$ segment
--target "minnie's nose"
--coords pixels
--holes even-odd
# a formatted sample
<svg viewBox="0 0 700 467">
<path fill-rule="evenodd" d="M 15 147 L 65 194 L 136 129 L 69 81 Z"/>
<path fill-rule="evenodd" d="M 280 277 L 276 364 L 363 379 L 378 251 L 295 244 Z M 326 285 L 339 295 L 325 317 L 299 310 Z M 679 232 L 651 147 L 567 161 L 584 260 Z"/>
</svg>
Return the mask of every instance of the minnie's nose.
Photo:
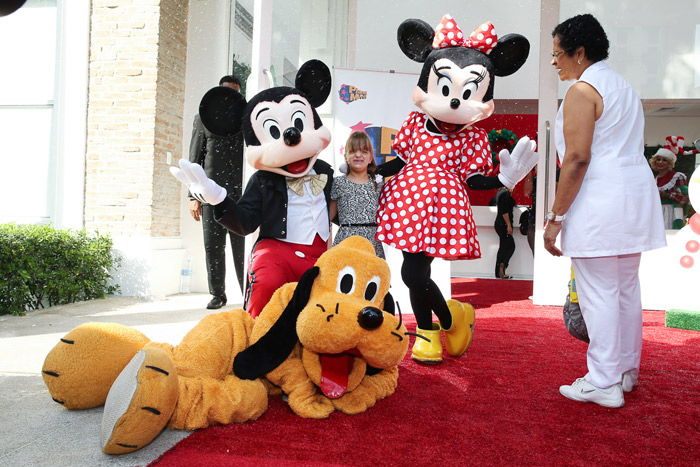
<svg viewBox="0 0 700 467">
<path fill-rule="evenodd" d="M 292 127 L 286 129 L 283 133 L 283 137 L 284 141 L 287 146 L 295 146 L 300 143 L 301 137 L 301 133 L 296 127 Z"/>
<path fill-rule="evenodd" d="M 368 330 L 372 330 L 376 329 L 380 327 L 383 321 L 383 312 L 377 308 L 369 306 L 364 308 L 359 312 L 358 317 L 358 322 L 362 328 Z"/>
<path fill-rule="evenodd" d="M 460 106 L 460 102 L 458 99 L 454 98 L 450 100 L 450 106 L 452 109 L 456 109 Z"/>
</svg>

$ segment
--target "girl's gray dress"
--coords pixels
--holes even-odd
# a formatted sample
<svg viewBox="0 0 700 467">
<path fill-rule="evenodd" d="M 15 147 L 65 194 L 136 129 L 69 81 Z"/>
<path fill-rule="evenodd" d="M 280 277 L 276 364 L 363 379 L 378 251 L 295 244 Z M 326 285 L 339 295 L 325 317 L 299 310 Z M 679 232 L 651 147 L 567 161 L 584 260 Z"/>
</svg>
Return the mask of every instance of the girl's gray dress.
<svg viewBox="0 0 700 467">
<path fill-rule="evenodd" d="M 376 215 L 378 208 L 378 199 L 384 182 L 378 182 L 376 192 L 374 184 L 371 180 L 363 184 L 358 184 L 351 181 L 344 176 L 334 177 L 331 193 L 331 199 L 337 201 L 340 227 L 334 239 L 333 246 L 350 236 L 359 235 L 371 241 L 378 257 L 385 258 L 384 252 L 381 242 L 376 240 Z"/>
</svg>

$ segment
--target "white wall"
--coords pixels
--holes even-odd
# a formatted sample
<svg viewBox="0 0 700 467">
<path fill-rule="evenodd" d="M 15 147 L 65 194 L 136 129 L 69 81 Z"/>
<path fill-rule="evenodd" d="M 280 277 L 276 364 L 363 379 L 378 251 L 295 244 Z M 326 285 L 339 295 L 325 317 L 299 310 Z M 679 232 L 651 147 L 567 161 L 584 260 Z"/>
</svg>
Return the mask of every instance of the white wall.
<svg viewBox="0 0 700 467">
<path fill-rule="evenodd" d="M 642 99 L 700 98 L 700 88 L 697 84 L 697 78 L 700 73 L 700 52 L 696 47 L 696 26 L 700 21 L 700 3 L 696 0 L 678 0 L 671 2 L 646 1 L 642 2 L 625 0 L 615 1 L 598 1 L 561 0 L 561 18 L 565 19 L 580 13 L 591 13 L 598 19 L 605 30 L 611 45 L 608 63 L 612 69 L 623 75 L 637 91 Z M 560 87 L 560 98 L 565 88 Z"/>
<path fill-rule="evenodd" d="M 82 228 L 84 224 L 84 184 L 87 123 L 88 59 L 90 20 L 90 0 L 70 1 L 70 9 L 67 1 L 60 1 L 59 18 L 62 22 L 58 66 L 56 83 L 57 95 L 55 108 L 56 114 L 56 135 L 55 146 L 57 162 L 55 206 L 55 217 L 52 221 L 59 227 Z"/>
</svg>

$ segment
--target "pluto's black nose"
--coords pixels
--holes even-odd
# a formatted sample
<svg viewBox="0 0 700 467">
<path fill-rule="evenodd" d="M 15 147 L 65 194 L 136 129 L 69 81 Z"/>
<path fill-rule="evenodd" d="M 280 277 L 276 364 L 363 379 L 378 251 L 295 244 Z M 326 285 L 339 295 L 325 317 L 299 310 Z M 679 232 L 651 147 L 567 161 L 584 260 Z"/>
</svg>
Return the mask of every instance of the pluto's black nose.
<svg viewBox="0 0 700 467">
<path fill-rule="evenodd" d="M 379 309 L 375 307 L 368 306 L 359 311 L 358 317 L 358 321 L 360 325 L 363 329 L 369 330 L 373 330 L 379 328 L 383 321 L 383 312 Z"/>
</svg>

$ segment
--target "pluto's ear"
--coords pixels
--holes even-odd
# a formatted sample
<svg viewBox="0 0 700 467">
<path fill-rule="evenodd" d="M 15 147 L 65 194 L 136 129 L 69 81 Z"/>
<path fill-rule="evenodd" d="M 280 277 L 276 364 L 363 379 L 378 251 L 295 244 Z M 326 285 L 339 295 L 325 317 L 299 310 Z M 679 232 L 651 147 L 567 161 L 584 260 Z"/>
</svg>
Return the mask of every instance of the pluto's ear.
<svg viewBox="0 0 700 467">
<path fill-rule="evenodd" d="M 297 73 L 295 81 L 295 88 L 303 93 L 313 108 L 317 108 L 323 104 L 329 96 L 331 89 L 331 74 L 329 69 L 322 61 L 313 59 L 306 62 L 302 65 Z"/>
<path fill-rule="evenodd" d="M 224 86 L 218 86 L 209 90 L 203 97 L 200 103 L 199 112 L 201 120 L 206 129 L 218 136 L 232 136 L 240 131 L 242 124 L 242 118 L 246 105 L 246 99 L 238 92 L 231 88 Z"/>
<path fill-rule="evenodd" d="M 255 343 L 237 355 L 234 360 L 233 371 L 238 378 L 252 380 L 265 375 L 276 368 L 287 359 L 298 341 L 296 330 L 296 322 L 299 315 L 308 302 L 315 278 L 319 273 L 320 269 L 314 266 L 304 273 L 297 284 L 292 298 L 281 315 L 268 332 Z"/>
<path fill-rule="evenodd" d="M 414 61 L 424 63 L 431 51 L 433 50 L 432 45 L 435 33 L 434 29 L 430 25 L 424 21 L 419 19 L 407 19 L 400 24 L 397 33 L 397 38 L 398 44 L 403 53 L 409 58 Z"/>
<path fill-rule="evenodd" d="M 490 53 L 489 56 L 494 66 L 496 76 L 507 76 L 516 72 L 525 62 L 529 54 L 530 46 L 529 42 L 524 36 L 517 34 L 508 34 L 498 40 L 497 45 Z"/>
</svg>

